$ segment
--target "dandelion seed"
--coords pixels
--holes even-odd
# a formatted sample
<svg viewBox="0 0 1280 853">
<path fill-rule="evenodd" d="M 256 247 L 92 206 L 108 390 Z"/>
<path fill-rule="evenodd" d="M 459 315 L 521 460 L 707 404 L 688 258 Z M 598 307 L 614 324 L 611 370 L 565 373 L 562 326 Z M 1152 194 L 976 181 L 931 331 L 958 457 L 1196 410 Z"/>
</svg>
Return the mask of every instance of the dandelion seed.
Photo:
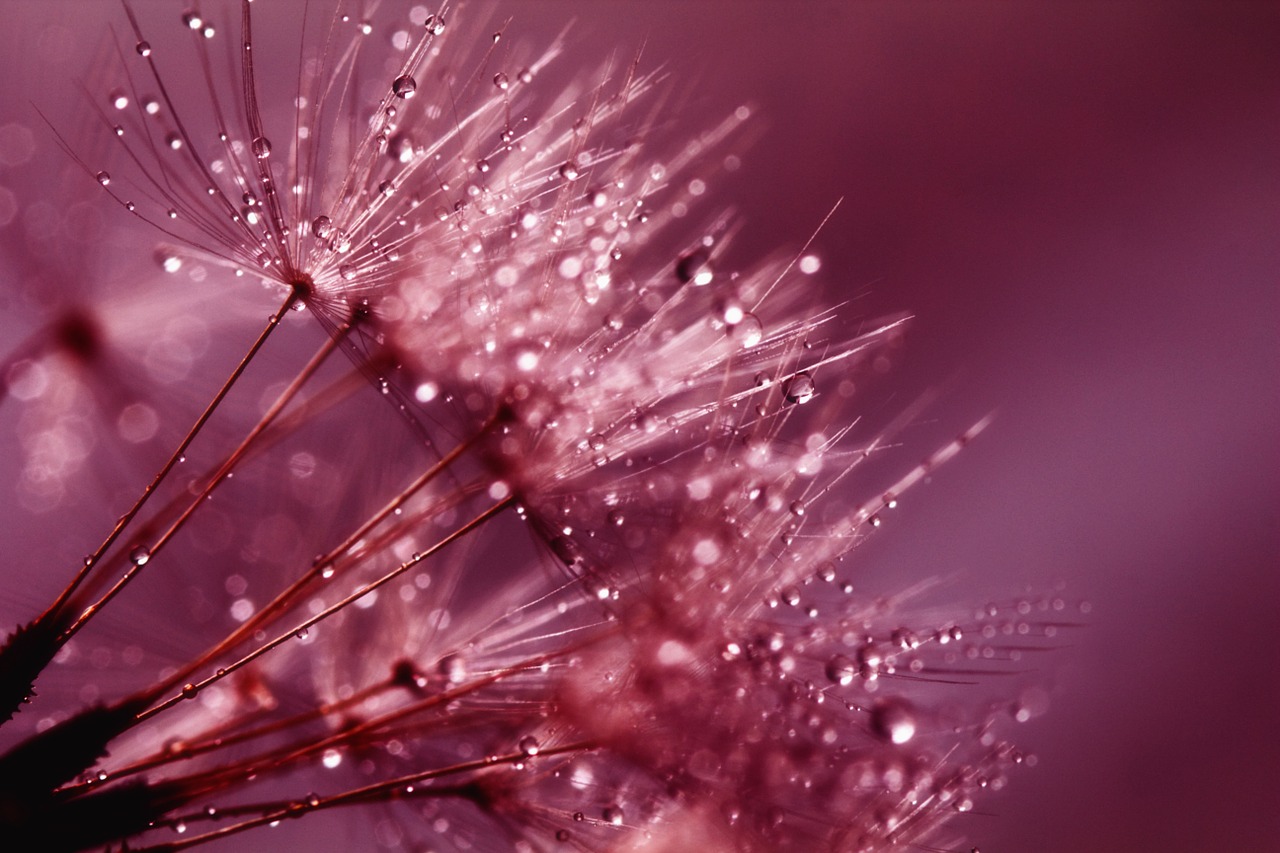
<svg viewBox="0 0 1280 853">
<path fill-rule="evenodd" d="M 55 849 L 191 846 L 357 804 L 383 845 L 544 847 L 550 839 L 584 849 L 623 849 L 646 841 L 729 850 L 903 849 L 930 844 L 949 816 L 1018 761 L 988 711 L 968 717 L 917 686 L 1013 661 L 1050 633 L 1030 598 L 1008 622 L 1002 605 L 970 619 L 909 611 L 916 588 L 892 600 L 863 600 L 835 568 L 898 495 L 967 443 L 981 425 L 857 507 L 840 499 L 871 450 L 853 441 L 844 392 L 819 392 L 814 378 L 859 372 L 902 325 L 897 317 L 847 333 L 798 277 L 820 272 L 817 255 L 784 252 L 737 269 L 732 217 L 711 209 L 717 163 L 729 169 L 745 109 L 689 141 L 660 135 L 658 78 L 634 67 L 534 93 L 563 46 L 533 53 L 437 9 L 412 33 L 396 20 L 393 61 L 373 46 L 384 19 L 355 20 L 341 11 L 290 73 L 266 73 L 252 6 L 240 5 L 233 62 L 209 44 L 224 23 L 191 10 L 181 17 L 203 78 L 190 92 L 164 75 L 133 9 L 126 9 L 134 52 L 119 46 L 123 80 L 94 109 L 122 114 L 106 124 L 114 179 L 66 132 L 63 144 L 112 199 L 153 226 L 166 245 L 146 257 L 169 275 L 206 290 L 241 277 L 268 286 L 280 300 L 210 402 L 190 415 L 131 397 L 112 418 L 112 437 L 140 449 L 173 432 L 175 448 L 49 606 L 0 646 L 0 701 L 16 711 L 56 666 L 104 672 L 117 660 L 156 663 L 153 670 L 106 676 L 61 703 L 0 762 L 25 788 L 0 787 L 0 829 L 21 846 L 66 823 Z M 32 408 L 56 393 L 51 352 L 94 360 L 110 336 L 69 314 L 49 344 L 17 351 L 3 373 L 10 397 Z M 157 642 L 118 655 L 99 626 L 148 584 L 166 591 L 181 655 Z M 209 324 L 190 315 L 165 336 L 148 327 L 149 379 L 180 387 L 204 364 L 195 344 Z M 48 427 L 44 459 L 72 459 L 73 437 Z M 1018 722 L 1043 708 L 1039 693 L 999 707 Z M 308 353 L 261 356 L 319 326 Z M 72 829 L 81 806 L 113 817 Z"/>
</svg>

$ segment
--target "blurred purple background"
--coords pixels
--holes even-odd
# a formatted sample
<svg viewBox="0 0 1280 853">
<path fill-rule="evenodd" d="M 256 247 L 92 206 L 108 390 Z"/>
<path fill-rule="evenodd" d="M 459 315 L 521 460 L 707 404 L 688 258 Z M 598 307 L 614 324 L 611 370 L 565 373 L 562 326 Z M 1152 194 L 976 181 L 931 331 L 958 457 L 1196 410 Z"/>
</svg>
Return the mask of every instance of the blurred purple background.
<svg viewBox="0 0 1280 853">
<path fill-rule="evenodd" d="M 955 597 L 974 601 L 1065 581 L 1067 594 L 1094 602 L 1091 625 L 1065 635 L 1063 651 L 1038 661 L 1054 695 L 1049 712 L 1019 732 L 1041 761 L 962 824 L 983 853 L 1280 850 L 1280 346 L 1280 5 L 1273 3 L 638 2 L 598 4 L 542 0 L 509 4 L 512 37 L 542 38 L 577 18 L 568 40 L 569 63 L 643 50 L 643 65 L 670 71 L 682 127 L 694 132 L 743 101 L 755 107 L 762 133 L 737 174 L 711 192 L 744 213 L 741 257 L 802 244 L 838 199 L 844 201 L 814 243 L 834 292 L 860 317 L 909 309 L 917 318 L 885 384 L 903 407 L 935 387 L 942 397 L 903 438 L 905 459 L 915 460 L 989 411 L 998 413 L 993 427 L 930 484 L 917 489 L 864 555 L 869 571 L 956 576 Z M 29 106 L 66 98 L 100 39 L 77 22 L 81 3 L 6 3 L 0 9 L 5 80 L 0 124 L 27 124 L 41 142 L 29 164 L 0 167 L 0 186 L 18 190 L 30 171 L 61 168 L 60 153 Z M 0 205 L 0 241 L 21 240 L 21 209 L 7 219 Z M 48 51 L 52 35 L 76 50 Z"/>
</svg>

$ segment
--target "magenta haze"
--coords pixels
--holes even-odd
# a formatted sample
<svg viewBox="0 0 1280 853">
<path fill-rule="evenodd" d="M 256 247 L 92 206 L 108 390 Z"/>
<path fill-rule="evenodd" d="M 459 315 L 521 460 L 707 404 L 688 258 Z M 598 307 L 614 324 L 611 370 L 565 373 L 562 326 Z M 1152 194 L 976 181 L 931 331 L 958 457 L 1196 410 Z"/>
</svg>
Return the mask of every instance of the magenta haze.
<svg viewBox="0 0 1280 853">
<path fill-rule="evenodd" d="M 744 107 L 690 135 L 665 111 L 673 83 L 618 59 L 583 73 L 561 41 L 533 52 L 482 8 L 384 9 L 371 20 L 308 8 L 303 34 L 253 29 L 248 3 L 152 23 L 129 15 L 116 54 L 88 85 L 95 141 L 59 127 L 65 149 L 126 217 L 144 220 L 160 272 L 108 281 L 89 257 L 60 260 L 81 272 L 5 365 L 7 405 L 21 407 L 22 501 L 49 512 L 94 489 L 103 495 L 99 533 L 76 532 L 84 566 L 48 565 L 65 588 L 14 633 L 0 660 L 5 715 L 39 692 L 7 725 L 0 817 L 6 835 L 46 849 L 176 850 L 298 817 L 344 816 L 338 850 L 357 844 L 407 850 L 959 850 L 965 827 L 947 823 L 1025 758 L 1000 731 L 1043 710 L 1045 693 L 1005 681 L 997 692 L 975 683 L 1011 669 L 1072 618 L 1056 596 L 926 608 L 933 577 L 906 577 L 892 596 L 861 592 L 849 552 L 896 507 L 900 496 L 984 429 L 967 425 L 922 463 L 864 484 L 898 425 L 861 428 L 856 391 L 876 376 L 905 319 L 847 324 L 835 308 L 813 303 L 820 258 L 801 248 L 741 261 L 736 218 L 710 200 L 717 176 L 740 169 Z M 244 361 L 205 357 L 238 346 Z"/>
</svg>

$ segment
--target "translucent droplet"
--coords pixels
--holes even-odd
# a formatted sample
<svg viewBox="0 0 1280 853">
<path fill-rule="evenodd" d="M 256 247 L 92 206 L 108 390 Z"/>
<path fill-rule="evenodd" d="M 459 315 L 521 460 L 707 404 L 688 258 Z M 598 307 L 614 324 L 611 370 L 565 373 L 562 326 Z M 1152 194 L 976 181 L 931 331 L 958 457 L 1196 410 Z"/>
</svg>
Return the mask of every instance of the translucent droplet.
<svg viewBox="0 0 1280 853">
<path fill-rule="evenodd" d="M 378 193 L 384 197 L 389 197 L 394 194 L 395 188 L 394 184 L 390 181 L 381 181 L 378 187 Z"/>
<path fill-rule="evenodd" d="M 172 150 L 178 150 L 182 148 L 183 144 L 182 138 L 177 132 L 172 132 L 166 136 L 165 141 L 168 147 Z"/>
<path fill-rule="evenodd" d="M 196 12 L 187 12 L 182 15 L 182 22 L 192 30 L 197 30 L 201 29 L 204 23 L 202 18 Z"/>
<path fill-rule="evenodd" d="M 325 768 L 330 769 L 335 769 L 342 763 L 342 755 L 337 749 L 329 748 L 322 753 L 322 763 Z"/>
<path fill-rule="evenodd" d="M 491 166 L 487 159 L 482 158 L 476 161 L 476 169 L 481 173 L 489 173 Z"/>
<path fill-rule="evenodd" d="M 129 553 L 129 560 L 133 565 L 141 567 L 148 563 L 151 555 L 149 549 L 143 545 L 136 545 Z"/>
<path fill-rule="evenodd" d="M 328 238 L 333 232 L 332 222 L 328 216 L 321 215 L 315 218 L 311 224 L 313 235 L 317 238 L 323 240 Z"/>
<path fill-rule="evenodd" d="M 413 97 L 416 91 L 416 82 L 412 76 L 408 75 L 401 75 L 393 81 L 392 91 L 398 97 L 404 99 L 408 99 Z"/>
<path fill-rule="evenodd" d="M 109 94 L 109 100 L 113 107 L 118 110 L 123 110 L 127 108 L 129 104 L 129 98 L 122 92 L 117 91 Z"/>
<path fill-rule="evenodd" d="M 680 282 L 686 284 L 691 283 L 697 286 L 704 286 L 710 283 L 714 277 L 710 264 L 710 257 L 708 252 L 704 249 L 699 248 L 679 258 L 676 265 L 676 276 Z"/>
<path fill-rule="evenodd" d="M 445 31 L 446 22 L 443 15 L 429 15 L 425 22 L 424 26 L 427 32 L 432 35 L 440 35 Z"/>
<path fill-rule="evenodd" d="M 853 661 L 845 655 L 837 654 L 828 661 L 825 668 L 826 677 L 833 683 L 843 686 L 852 683 L 856 674 L 856 667 Z"/>
<path fill-rule="evenodd" d="M 181 694 L 184 699 L 193 699 L 198 693 L 198 687 L 194 684 L 189 682 L 184 684 L 181 690 Z"/>
<path fill-rule="evenodd" d="M 910 705 L 900 699 L 886 699 L 877 703 L 871 713 L 871 729 L 881 739 L 898 745 L 905 744 L 913 738 L 917 729 L 916 715 Z"/>
<path fill-rule="evenodd" d="M 498 72 L 500 73 L 495 74 L 493 80 L 494 84 L 499 90 L 506 91 L 510 85 L 508 76 L 504 73 Z"/>
<path fill-rule="evenodd" d="M 732 336 L 740 345 L 744 349 L 750 349 L 759 344 L 763 338 L 763 328 L 760 320 L 753 313 L 743 313 L 742 319 L 732 328 Z"/>
<path fill-rule="evenodd" d="M 574 164 L 567 162 L 561 166 L 559 173 L 564 179 L 569 181 L 576 180 L 579 176 L 579 172 L 577 168 Z"/>
<path fill-rule="evenodd" d="M 98 171 L 95 177 L 99 184 L 105 187 L 109 185 L 111 179 L 109 174 L 105 171 Z"/>
<path fill-rule="evenodd" d="M 530 757 L 537 755 L 540 750 L 540 745 L 537 739 L 531 735 L 523 737 L 519 742 L 518 747 L 519 751 L 525 756 Z"/>
<path fill-rule="evenodd" d="M 342 264 L 339 268 L 339 275 L 343 280 L 349 282 L 357 278 L 358 272 L 357 267 L 353 264 Z"/>
<path fill-rule="evenodd" d="M 615 804 L 605 807 L 602 811 L 602 818 L 604 822 L 610 825 L 619 826 L 623 823 L 624 813 L 620 806 Z"/>
<path fill-rule="evenodd" d="M 566 829 L 559 829 L 556 833 L 556 838 L 558 841 L 565 842 L 569 841 L 571 837 L 571 833 Z"/>
<path fill-rule="evenodd" d="M 809 373 L 801 372 L 795 375 L 787 382 L 784 392 L 784 396 L 787 402 L 795 404 L 802 404 L 811 399 L 817 389 Z"/>
<path fill-rule="evenodd" d="M 143 57 L 149 57 L 152 50 L 150 44 L 146 41 L 138 41 L 135 47 L 137 54 Z"/>
<path fill-rule="evenodd" d="M 251 143 L 251 150 L 255 157 L 259 159 L 265 159 L 270 155 L 272 148 L 270 141 L 265 137 L 255 137 Z"/>
</svg>

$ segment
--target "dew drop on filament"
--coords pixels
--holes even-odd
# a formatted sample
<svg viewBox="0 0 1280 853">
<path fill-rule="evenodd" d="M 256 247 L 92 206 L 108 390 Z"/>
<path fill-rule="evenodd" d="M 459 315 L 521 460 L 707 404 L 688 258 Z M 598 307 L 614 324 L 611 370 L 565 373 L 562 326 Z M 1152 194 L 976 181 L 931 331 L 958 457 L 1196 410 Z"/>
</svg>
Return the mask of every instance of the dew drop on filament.
<svg viewBox="0 0 1280 853">
<path fill-rule="evenodd" d="M 402 75 L 393 80 L 392 91 L 398 97 L 404 99 L 408 99 L 413 97 L 416 91 L 416 82 L 412 76 L 408 75 Z"/>
<path fill-rule="evenodd" d="M 111 178 L 108 172 L 104 171 L 98 171 L 95 176 L 96 179 L 99 184 L 105 187 L 110 184 Z"/>
<path fill-rule="evenodd" d="M 803 404 L 814 396 L 816 388 L 812 378 L 808 373 L 801 372 L 794 375 L 788 382 L 784 391 L 784 397 L 788 403 Z"/>
<path fill-rule="evenodd" d="M 272 148 L 270 141 L 265 137 L 255 137 L 251 143 L 251 150 L 255 157 L 259 159 L 265 159 L 270 155 Z"/>
</svg>

